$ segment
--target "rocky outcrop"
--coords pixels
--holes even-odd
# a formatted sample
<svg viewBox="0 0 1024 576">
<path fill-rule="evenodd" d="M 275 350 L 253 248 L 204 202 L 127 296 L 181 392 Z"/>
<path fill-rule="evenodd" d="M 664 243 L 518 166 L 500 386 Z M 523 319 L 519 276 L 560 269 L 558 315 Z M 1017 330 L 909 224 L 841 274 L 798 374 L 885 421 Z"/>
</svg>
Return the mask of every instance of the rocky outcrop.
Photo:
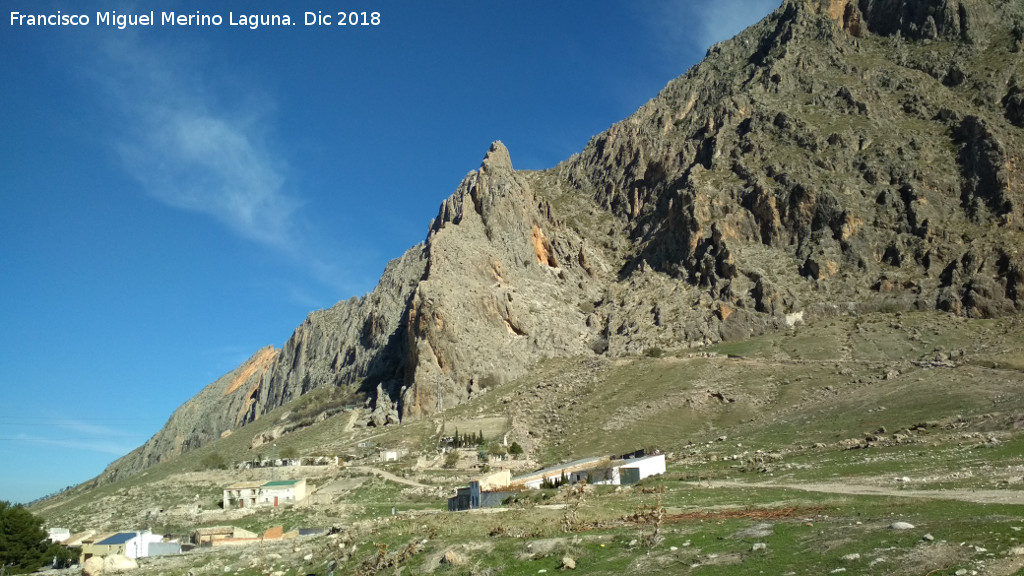
<svg viewBox="0 0 1024 576">
<path fill-rule="evenodd" d="M 388 389 L 396 389 L 402 384 L 407 354 L 404 335 L 404 320 L 414 287 L 424 274 L 426 264 L 424 246 L 419 244 L 388 264 L 375 290 L 365 296 L 340 302 L 331 308 L 314 312 L 298 328 L 282 349 L 264 348 L 242 366 L 212 383 L 174 412 L 164 427 L 145 444 L 109 466 L 100 479 L 106 481 L 135 472 L 218 439 L 226 432 L 255 420 L 264 414 L 308 392 L 325 387 L 345 389 L 371 397 L 381 383 Z"/>
<path fill-rule="evenodd" d="M 445 409 L 523 374 L 534 363 L 549 357 L 639 354 L 744 337 L 833 314 L 919 307 L 978 317 L 1013 313 L 1024 307 L 1024 267 L 1017 249 L 1022 243 L 1021 94 L 1016 77 L 1024 4 L 983 0 L 787 0 L 776 12 L 729 41 L 711 47 L 706 58 L 627 119 L 594 137 L 582 152 L 546 172 L 516 172 L 509 151 L 497 141 L 439 209 L 424 242 L 390 264 L 373 292 L 310 315 L 279 352 L 264 352 L 184 405 L 152 441 L 112 467 L 111 475 L 140 468 L 212 440 L 314 389 L 329 388 L 363 394 L 372 404 L 371 424 L 379 426 Z"/>
</svg>

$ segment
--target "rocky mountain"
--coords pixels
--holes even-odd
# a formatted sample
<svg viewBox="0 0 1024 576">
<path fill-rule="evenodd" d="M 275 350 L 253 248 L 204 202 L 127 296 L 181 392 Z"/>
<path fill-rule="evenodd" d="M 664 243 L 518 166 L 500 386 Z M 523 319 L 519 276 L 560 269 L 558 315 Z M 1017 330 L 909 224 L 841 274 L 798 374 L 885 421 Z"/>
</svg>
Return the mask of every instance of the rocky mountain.
<svg viewBox="0 0 1024 576">
<path fill-rule="evenodd" d="M 367 398 L 374 410 L 369 423 L 382 425 L 433 413 L 521 375 L 539 360 L 552 357 L 638 354 L 744 337 L 832 315 L 882 310 L 938 309 L 975 318 L 1011 314 L 1024 307 L 1022 236 L 1024 112 L 1024 4 L 1011 0 L 787 0 L 777 11 L 733 39 L 710 48 L 705 59 L 627 119 L 594 137 L 582 152 L 546 172 L 515 171 L 508 149 L 494 142 L 481 164 L 442 205 L 423 242 L 389 265 L 374 292 L 310 315 L 281 350 L 265 349 L 180 408 L 156 437 L 109 467 L 106 478 L 127 474 L 211 441 L 312 390 L 327 387 Z"/>
</svg>

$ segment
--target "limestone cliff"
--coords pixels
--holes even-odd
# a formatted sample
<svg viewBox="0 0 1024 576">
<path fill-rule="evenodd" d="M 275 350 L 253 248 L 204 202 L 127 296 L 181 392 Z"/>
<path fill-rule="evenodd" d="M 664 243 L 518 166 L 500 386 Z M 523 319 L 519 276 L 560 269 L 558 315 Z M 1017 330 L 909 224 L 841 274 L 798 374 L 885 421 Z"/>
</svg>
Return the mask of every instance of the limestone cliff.
<svg viewBox="0 0 1024 576">
<path fill-rule="evenodd" d="M 278 353 L 264 352 L 184 405 L 149 443 L 111 467 L 111 474 L 135 470 L 214 439 L 315 388 L 342 387 L 361 392 L 377 403 L 376 424 L 433 413 L 518 376 L 546 357 L 633 354 L 739 338 L 827 315 L 884 309 L 936 309 L 978 317 L 1015 313 L 1024 305 L 1021 151 L 1024 147 L 1023 5 L 999 0 L 789 0 L 762 22 L 709 50 L 706 58 L 629 118 L 594 137 L 582 152 L 546 172 L 516 172 L 508 149 L 494 142 L 481 164 L 441 206 L 424 243 L 390 264 L 374 292 L 310 315 Z"/>
</svg>

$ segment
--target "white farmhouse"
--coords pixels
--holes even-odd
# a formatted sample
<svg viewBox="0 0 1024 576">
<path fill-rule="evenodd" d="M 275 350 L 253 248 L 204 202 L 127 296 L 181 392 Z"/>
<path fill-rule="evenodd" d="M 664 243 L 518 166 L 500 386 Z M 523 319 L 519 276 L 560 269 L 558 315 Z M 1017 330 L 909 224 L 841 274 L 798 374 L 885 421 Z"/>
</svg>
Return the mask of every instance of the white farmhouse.
<svg viewBox="0 0 1024 576">
<path fill-rule="evenodd" d="M 300 479 L 298 480 L 287 480 L 268 482 L 264 484 L 260 487 L 258 499 L 258 504 L 277 506 L 281 504 L 298 502 L 306 498 L 306 479 Z"/>
</svg>

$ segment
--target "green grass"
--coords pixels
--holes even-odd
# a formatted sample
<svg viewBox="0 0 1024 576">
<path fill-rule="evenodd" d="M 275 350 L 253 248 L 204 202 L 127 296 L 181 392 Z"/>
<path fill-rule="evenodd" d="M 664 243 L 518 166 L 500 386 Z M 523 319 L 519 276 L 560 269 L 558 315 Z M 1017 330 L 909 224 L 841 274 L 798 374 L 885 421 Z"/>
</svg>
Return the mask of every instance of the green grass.
<svg viewBox="0 0 1024 576">
<path fill-rule="evenodd" d="M 379 447 L 409 447 L 411 456 L 386 468 L 437 487 L 423 491 L 374 477 L 318 506 L 264 510 L 229 522 L 216 514 L 153 519 L 156 530 L 185 534 L 199 525 L 234 524 L 260 533 L 268 527 L 345 527 L 344 536 L 314 538 L 281 545 L 285 559 L 258 563 L 235 551 L 194 557 L 196 575 L 222 574 L 226 564 L 237 574 L 326 574 L 328 559 L 339 559 L 338 573 L 355 573 L 385 545 L 389 554 L 426 539 L 421 552 L 403 561 L 402 574 L 534 574 L 559 570 L 563 555 L 573 557 L 581 574 L 826 574 L 845 567 L 843 574 L 954 574 L 957 569 L 1019 571 L 1009 551 L 1022 543 L 1024 506 L 915 497 L 916 491 L 937 490 L 1015 494 L 1024 482 L 1024 433 L 1017 422 L 1024 411 L 1024 382 L 1017 367 L 1024 343 L 1020 319 L 971 321 L 935 313 L 901 313 L 827 318 L 790 330 L 710 347 L 719 357 L 691 357 L 692 350 L 670 350 L 661 358 L 638 357 L 607 361 L 564 359 L 546 361 L 521 380 L 498 386 L 474 401 L 447 411 L 446 424 L 516 440 L 532 447 L 537 465 L 655 446 L 669 453 L 669 473 L 630 489 L 599 487 L 586 497 L 578 513 L 585 529 L 563 533 L 560 491 L 529 492 L 508 510 L 494 513 L 447 513 L 445 497 L 475 471 L 410 470 L 418 455 L 434 456 L 440 419 L 423 419 L 380 430 L 358 426 L 348 430 L 348 412 L 284 436 L 278 443 L 308 454 L 324 451 L 365 455 L 372 466 Z M 222 485 L 234 480 L 239 472 L 197 472 L 206 454 L 254 454 L 274 447 L 248 448 L 252 437 L 280 422 L 288 406 L 224 439 L 135 476 L 89 490 L 79 489 L 38 507 L 50 521 L 79 525 L 109 516 L 119 527 L 142 518 L 138 511 L 158 504 L 166 508 L 197 502 L 215 509 Z M 663 540 L 650 548 L 645 543 L 652 529 L 627 523 L 626 518 L 660 502 L 669 518 L 659 529 Z M 814 492 L 785 487 L 804 483 L 868 486 L 888 491 L 877 496 Z M 313 482 L 317 486 L 354 473 L 342 467 Z M 765 519 L 756 514 L 796 507 L 796 515 Z M 844 440 L 880 439 L 863 449 L 845 449 Z M 438 561 L 450 549 L 465 561 L 454 567 Z M 919 527 L 903 533 L 887 529 L 897 519 Z M 956 365 L 936 367 L 928 363 L 952 353 Z M 766 536 L 747 536 L 754 527 L 771 524 Z M 144 573 L 181 573 L 155 564 Z"/>
</svg>

